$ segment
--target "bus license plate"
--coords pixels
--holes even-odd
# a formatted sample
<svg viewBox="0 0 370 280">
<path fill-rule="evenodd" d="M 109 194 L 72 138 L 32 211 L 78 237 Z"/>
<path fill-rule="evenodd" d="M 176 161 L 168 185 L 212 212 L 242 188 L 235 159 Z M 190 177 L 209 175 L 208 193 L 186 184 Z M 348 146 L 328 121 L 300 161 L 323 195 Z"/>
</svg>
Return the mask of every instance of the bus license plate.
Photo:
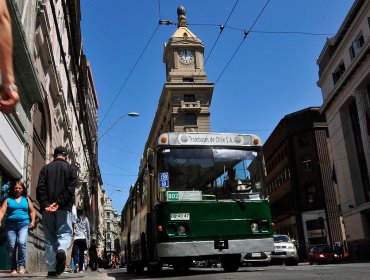
<svg viewBox="0 0 370 280">
<path fill-rule="evenodd" d="M 190 220 L 190 213 L 171 213 L 170 216 L 170 220 Z"/>
</svg>

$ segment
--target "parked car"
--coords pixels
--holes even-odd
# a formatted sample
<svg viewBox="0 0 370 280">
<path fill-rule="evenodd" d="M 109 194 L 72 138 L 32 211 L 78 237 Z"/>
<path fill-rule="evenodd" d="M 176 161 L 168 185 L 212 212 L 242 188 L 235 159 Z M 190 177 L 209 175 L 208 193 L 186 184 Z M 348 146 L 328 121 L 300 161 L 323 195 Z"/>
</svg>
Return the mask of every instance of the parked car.
<svg viewBox="0 0 370 280">
<path fill-rule="evenodd" d="M 274 235 L 274 250 L 271 254 L 271 261 L 274 262 L 284 262 L 286 266 L 287 265 L 298 265 L 299 259 L 296 247 L 292 240 L 286 235 Z"/>
<path fill-rule="evenodd" d="M 316 245 L 311 248 L 309 252 L 308 259 L 310 266 L 314 263 L 320 264 L 325 263 L 339 263 L 340 257 L 337 253 L 334 252 L 332 248 L 331 248 L 327 245 Z"/>
<path fill-rule="evenodd" d="M 266 266 L 270 264 L 271 260 L 271 253 L 269 252 L 254 252 L 250 253 L 245 254 L 247 255 L 241 256 L 241 265 L 244 266 Z"/>
</svg>

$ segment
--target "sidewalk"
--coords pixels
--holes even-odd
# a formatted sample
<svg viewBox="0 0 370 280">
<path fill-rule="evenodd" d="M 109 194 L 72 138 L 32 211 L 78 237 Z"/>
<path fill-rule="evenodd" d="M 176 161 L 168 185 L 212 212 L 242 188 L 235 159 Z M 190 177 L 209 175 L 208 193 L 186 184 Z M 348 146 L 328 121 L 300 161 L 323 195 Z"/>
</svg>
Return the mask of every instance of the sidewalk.
<svg viewBox="0 0 370 280">
<path fill-rule="evenodd" d="M 100 269 L 99 271 L 87 271 L 83 273 L 62 273 L 60 276 L 56 277 L 48 278 L 46 277 L 47 273 L 48 272 L 28 272 L 27 274 L 23 275 L 12 276 L 10 275 L 10 271 L 0 271 L 0 280 L 5 279 L 79 279 L 100 280 L 115 280 L 115 278 L 113 277 L 108 276 L 109 270 Z"/>
</svg>

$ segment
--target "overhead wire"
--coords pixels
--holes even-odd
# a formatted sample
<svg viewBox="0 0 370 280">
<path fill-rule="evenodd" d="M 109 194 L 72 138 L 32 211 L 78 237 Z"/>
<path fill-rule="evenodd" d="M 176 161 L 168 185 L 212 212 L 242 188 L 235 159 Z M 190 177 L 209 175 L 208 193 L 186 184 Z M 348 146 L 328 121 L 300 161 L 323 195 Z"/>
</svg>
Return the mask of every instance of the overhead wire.
<svg viewBox="0 0 370 280">
<path fill-rule="evenodd" d="M 200 74 L 203 70 L 206 64 L 214 49 L 223 31 L 224 27 L 224 25 L 226 25 L 235 9 L 236 5 L 238 4 L 239 0 L 237 0 L 234 5 L 227 18 L 227 19 L 224 24 L 219 26 L 220 27 L 220 31 L 211 49 L 204 62 L 202 67 L 199 71 L 197 77 L 196 76 L 195 81 L 198 79 Z"/>
<path fill-rule="evenodd" d="M 249 33 L 253 33 L 270 34 L 280 34 L 278 35 L 285 34 L 300 35 L 319 36 L 335 36 L 335 34 L 331 33 L 319 33 L 315 32 L 295 31 L 277 31 L 259 30 L 249 30 Z M 217 27 L 221 26 L 219 24 L 203 23 L 190 23 L 187 25 L 192 26 L 212 26 Z M 225 28 L 233 30 L 245 32 L 246 30 L 241 28 L 225 25 L 224 24 L 224 28 Z"/>
<path fill-rule="evenodd" d="M 262 9 L 259 14 L 254 21 L 252 25 L 249 29 L 244 31 L 244 36 L 242 40 L 237 48 L 234 52 L 231 57 L 227 63 L 219 76 L 216 80 L 215 85 L 216 85 L 221 78 L 224 73 L 235 56 L 243 44 L 249 33 L 254 27 L 257 22 L 262 15 L 262 14 L 267 6 L 269 4 L 270 0 L 267 0 L 267 1 Z"/>
<path fill-rule="evenodd" d="M 141 52 L 133 67 L 132 68 L 129 73 L 125 80 L 120 89 L 113 100 L 113 101 L 109 107 L 102 120 L 99 125 L 100 127 L 108 114 L 112 108 L 118 98 L 122 92 L 123 89 L 127 83 L 135 69 L 137 65 L 141 59 L 147 48 L 157 31 L 159 26 L 159 24 L 157 24 L 155 29 L 150 36 L 145 46 Z"/>
<path fill-rule="evenodd" d="M 333 33 L 319 33 L 315 32 L 295 31 L 278 31 L 258 30 L 251 30 L 248 32 L 253 33 L 257 33 L 276 34 L 293 34 L 302 35 L 321 36 L 335 36 L 335 34 Z M 214 23 L 188 23 L 189 26 L 213 26 L 220 27 L 220 24 Z M 245 31 L 245 29 L 228 25 L 221 25 L 225 28 L 226 28 L 239 31 Z M 366 37 L 370 37 L 370 36 L 363 36 Z"/>
</svg>

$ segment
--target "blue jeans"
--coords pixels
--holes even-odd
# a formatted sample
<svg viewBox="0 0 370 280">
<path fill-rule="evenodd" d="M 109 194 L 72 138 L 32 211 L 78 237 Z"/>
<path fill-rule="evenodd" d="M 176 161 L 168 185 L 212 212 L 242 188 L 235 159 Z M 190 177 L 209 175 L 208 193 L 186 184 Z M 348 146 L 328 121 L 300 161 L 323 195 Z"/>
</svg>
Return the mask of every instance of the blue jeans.
<svg viewBox="0 0 370 280">
<path fill-rule="evenodd" d="M 83 270 L 84 258 L 84 252 L 87 248 L 86 239 L 75 239 L 74 242 L 73 251 L 73 255 L 74 265 L 78 264 L 79 266 L 79 271 L 81 271 Z"/>
<path fill-rule="evenodd" d="M 56 272 L 56 254 L 58 250 L 63 249 L 66 255 L 72 238 L 72 220 L 70 211 L 62 210 L 58 210 L 55 212 L 48 212 L 44 211 L 42 214 L 42 220 L 44 229 L 45 239 L 45 247 L 46 261 L 47 267 L 49 272 Z"/>
<path fill-rule="evenodd" d="M 16 260 L 17 252 L 18 247 L 18 265 L 25 267 L 26 260 L 27 254 L 27 245 L 28 233 L 29 225 L 6 224 L 6 228 L 8 243 L 8 257 L 11 263 L 11 270 L 17 269 L 17 258 Z"/>
</svg>

